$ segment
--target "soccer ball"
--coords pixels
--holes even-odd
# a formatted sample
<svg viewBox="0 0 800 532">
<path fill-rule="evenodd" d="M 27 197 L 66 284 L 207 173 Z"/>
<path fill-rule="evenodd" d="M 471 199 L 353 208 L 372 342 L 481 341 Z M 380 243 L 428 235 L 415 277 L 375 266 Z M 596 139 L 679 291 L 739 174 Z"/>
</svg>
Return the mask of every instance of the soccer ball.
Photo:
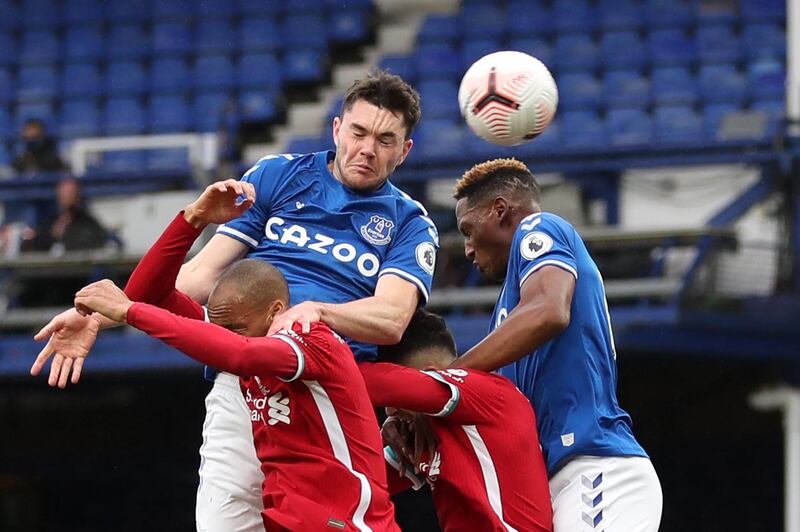
<svg viewBox="0 0 800 532">
<path fill-rule="evenodd" d="M 535 138 L 553 121 L 558 102 L 558 91 L 552 75 L 544 64 L 530 55 L 515 51 L 501 51 L 486 55 L 472 64 L 465 74 L 461 82 L 458 95 L 460 110 L 471 130 L 482 139 L 497 145 L 514 146 Z"/>
</svg>

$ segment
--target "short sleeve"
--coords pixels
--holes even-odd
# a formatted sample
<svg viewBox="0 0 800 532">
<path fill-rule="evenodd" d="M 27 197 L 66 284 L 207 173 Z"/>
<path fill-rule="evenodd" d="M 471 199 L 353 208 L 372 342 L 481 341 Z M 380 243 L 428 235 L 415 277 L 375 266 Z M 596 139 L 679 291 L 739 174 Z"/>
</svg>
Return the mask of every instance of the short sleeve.
<svg viewBox="0 0 800 532">
<path fill-rule="evenodd" d="M 566 222 L 552 215 L 545 213 L 524 221 L 520 226 L 515 237 L 515 244 L 513 252 L 517 253 L 519 286 L 521 287 L 529 276 L 545 266 L 556 266 L 570 273 L 577 279 L 578 273 L 574 249 L 574 229 Z"/>
<path fill-rule="evenodd" d="M 270 155 L 260 160 L 243 175 L 241 180 L 253 184 L 256 191 L 256 200 L 254 205 L 239 217 L 218 227 L 217 232 L 238 240 L 252 248 L 258 246 L 264 234 L 265 225 L 269 217 L 272 206 L 275 202 L 275 196 L 279 188 L 280 183 L 284 180 L 287 169 L 287 163 L 293 159 L 292 155 L 286 154 L 282 155 Z"/>
<path fill-rule="evenodd" d="M 460 368 L 422 372 L 433 378 L 449 387 L 451 392 L 451 398 L 439 413 L 434 415 L 438 417 L 446 417 L 460 423 L 475 423 L 497 419 L 502 413 L 502 406 L 507 386 L 514 386 L 502 377 L 482 372 Z"/>
<path fill-rule="evenodd" d="M 431 219 L 421 214 L 412 218 L 399 230 L 383 263 L 378 277 L 388 274 L 396 275 L 416 285 L 421 295 L 420 301 L 425 304 L 429 297 L 436 260 L 436 256 L 438 248 L 438 233 Z"/>
</svg>

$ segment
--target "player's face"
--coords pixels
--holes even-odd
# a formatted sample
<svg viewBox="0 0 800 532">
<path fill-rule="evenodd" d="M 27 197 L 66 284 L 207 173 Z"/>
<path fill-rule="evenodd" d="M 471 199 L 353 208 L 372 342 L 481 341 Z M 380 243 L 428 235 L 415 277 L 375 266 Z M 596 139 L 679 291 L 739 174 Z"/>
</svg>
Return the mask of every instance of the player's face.
<svg viewBox="0 0 800 532">
<path fill-rule="evenodd" d="M 375 190 L 384 183 L 399 164 L 404 160 L 412 146 L 413 141 L 405 138 L 406 130 L 403 120 L 402 114 L 378 107 L 363 100 L 358 100 L 340 117 L 335 117 L 333 125 L 333 135 L 336 146 L 336 154 L 333 166 L 333 173 L 338 180 L 354 190 L 365 191 Z"/>
<path fill-rule="evenodd" d="M 461 198 L 456 205 L 456 214 L 458 229 L 464 238 L 465 254 L 482 274 L 491 279 L 501 279 L 505 276 L 508 259 L 509 245 L 504 234 L 500 229 L 499 217 L 493 216 L 491 205 L 481 204 L 469 206 L 467 198 Z"/>
</svg>

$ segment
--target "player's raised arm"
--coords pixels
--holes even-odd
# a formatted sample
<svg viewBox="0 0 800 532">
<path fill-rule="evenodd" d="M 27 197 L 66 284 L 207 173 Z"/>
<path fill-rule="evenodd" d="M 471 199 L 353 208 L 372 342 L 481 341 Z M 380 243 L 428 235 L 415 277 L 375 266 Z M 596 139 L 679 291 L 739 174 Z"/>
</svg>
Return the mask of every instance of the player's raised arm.
<svg viewBox="0 0 800 532">
<path fill-rule="evenodd" d="M 445 381 L 437 379 L 416 369 L 404 367 L 394 364 L 380 363 L 362 363 L 358 365 L 366 384 L 370 399 L 375 406 L 392 407 L 435 416 L 441 416 L 448 415 L 458 403 L 459 393 L 457 389 L 449 387 Z"/>
</svg>

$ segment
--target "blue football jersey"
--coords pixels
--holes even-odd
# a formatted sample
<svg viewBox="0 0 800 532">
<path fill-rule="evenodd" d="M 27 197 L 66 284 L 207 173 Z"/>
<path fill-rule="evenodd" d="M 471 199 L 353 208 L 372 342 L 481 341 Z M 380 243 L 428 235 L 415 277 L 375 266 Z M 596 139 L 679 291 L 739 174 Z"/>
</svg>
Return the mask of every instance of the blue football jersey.
<svg viewBox="0 0 800 532">
<path fill-rule="evenodd" d="M 242 179 L 253 184 L 256 190 L 256 203 L 240 217 L 219 227 L 218 232 L 239 240 L 251 248 L 248 257 L 267 261 L 279 269 L 287 279 L 292 305 L 309 300 L 332 303 L 343 303 L 371 296 L 380 277 L 391 273 L 417 285 L 422 306 L 428 299 L 438 246 L 438 236 L 435 226 L 422 206 L 387 181 L 379 190 L 367 193 L 357 192 L 340 183 L 328 169 L 328 163 L 333 160 L 334 151 L 301 155 L 271 155 L 264 158 L 244 174 Z M 375 358 L 375 346 L 350 341 L 350 345 L 359 359 Z"/>
<path fill-rule="evenodd" d="M 539 435 L 550 477 L 571 457 L 582 455 L 604 456 L 648 456 L 633 436 L 630 416 L 619 406 L 616 395 L 617 376 L 615 351 L 602 278 L 582 239 L 568 222 L 551 213 L 536 213 L 524 219 L 515 232 L 509 259 L 506 278 L 492 318 L 491 330 L 499 326 L 520 301 L 520 289 L 527 278 L 541 268 L 549 265 L 561 268 L 576 277 L 576 284 L 572 301 L 570 323 L 564 331 L 532 353 L 498 371 L 514 382 L 530 400 L 536 413 Z"/>
</svg>

